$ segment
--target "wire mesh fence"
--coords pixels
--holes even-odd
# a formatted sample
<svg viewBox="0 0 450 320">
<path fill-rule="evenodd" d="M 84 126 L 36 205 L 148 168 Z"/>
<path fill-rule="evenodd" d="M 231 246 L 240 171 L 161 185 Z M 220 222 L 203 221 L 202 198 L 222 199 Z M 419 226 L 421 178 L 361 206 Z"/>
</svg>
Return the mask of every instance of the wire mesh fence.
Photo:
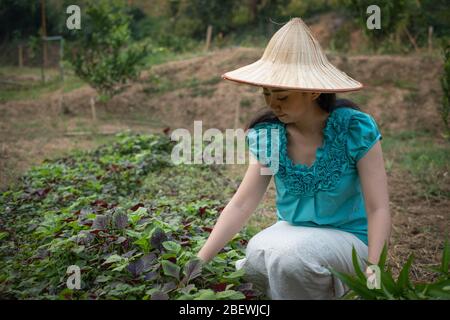
<svg viewBox="0 0 450 320">
<path fill-rule="evenodd" d="M 48 37 L 46 38 L 34 38 L 28 41 L 22 40 L 18 40 L 2 44 L 0 44 L 0 89 L 6 90 L 27 88 L 34 85 L 57 81 L 64 81 L 64 66 L 63 62 L 64 42 L 63 37 Z"/>
</svg>

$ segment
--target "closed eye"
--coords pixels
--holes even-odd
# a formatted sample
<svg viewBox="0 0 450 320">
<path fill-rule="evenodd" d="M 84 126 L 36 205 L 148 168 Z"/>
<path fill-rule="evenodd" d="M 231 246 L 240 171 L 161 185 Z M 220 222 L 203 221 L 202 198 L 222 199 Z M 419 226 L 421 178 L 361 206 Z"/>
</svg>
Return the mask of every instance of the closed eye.
<svg viewBox="0 0 450 320">
<path fill-rule="evenodd" d="M 289 97 L 287 96 L 280 98 L 277 99 L 280 100 L 285 100 Z"/>
</svg>

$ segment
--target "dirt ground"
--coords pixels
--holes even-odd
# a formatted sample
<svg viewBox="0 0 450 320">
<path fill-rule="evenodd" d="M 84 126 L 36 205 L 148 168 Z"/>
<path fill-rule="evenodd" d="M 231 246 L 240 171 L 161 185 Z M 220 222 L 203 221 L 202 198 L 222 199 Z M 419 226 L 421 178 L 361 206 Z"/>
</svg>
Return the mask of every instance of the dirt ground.
<svg viewBox="0 0 450 320">
<path fill-rule="evenodd" d="M 14 183 L 25 170 L 47 158 L 66 153 L 72 149 L 90 149 L 109 138 L 112 133 L 128 129 L 141 132 L 161 132 L 165 129 L 186 128 L 193 132 L 193 120 L 203 120 L 203 131 L 209 128 L 225 129 L 244 126 L 257 111 L 265 106 L 259 89 L 227 82 L 219 78 L 225 72 L 254 61 L 262 55 L 262 49 L 246 48 L 229 48 L 213 51 L 195 58 L 158 65 L 144 73 L 139 81 L 129 86 L 124 92 L 105 103 L 98 103 L 97 108 L 98 121 L 92 122 L 89 100 L 96 93 L 86 86 L 63 95 L 59 92 L 44 95 L 38 99 L 0 103 L 0 188 L 5 189 L 10 183 Z M 427 131 L 435 137 L 434 144 L 444 144 L 443 138 L 439 134 L 444 129 L 438 114 L 438 107 L 442 94 L 439 81 L 442 64 L 441 60 L 433 55 L 383 56 L 349 55 L 345 56 L 329 54 L 330 60 L 339 68 L 365 85 L 365 89 L 359 92 L 342 95 L 359 103 L 364 111 L 374 116 L 382 133 L 394 134 L 405 131 Z M 428 280 L 433 276 L 425 268 L 440 261 L 444 237 L 450 224 L 450 198 L 424 198 L 408 173 L 394 166 L 388 175 L 391 213 L 393 217 L 393 229 L 390 253 L 390 262 L 395 274 L 411 252 L 415 254 L 415 260 L 412 271 L 413 279 Z M 253 218 L 262 228 L 275 222 L 275 190 L 272 182 L 263 202 Z M 230 166 L 229 174 L 239 180 L 245 172 L 245 165 Z M 90 133 L 92 127 L 97 131 L 96 135 Z"/>
</svg>

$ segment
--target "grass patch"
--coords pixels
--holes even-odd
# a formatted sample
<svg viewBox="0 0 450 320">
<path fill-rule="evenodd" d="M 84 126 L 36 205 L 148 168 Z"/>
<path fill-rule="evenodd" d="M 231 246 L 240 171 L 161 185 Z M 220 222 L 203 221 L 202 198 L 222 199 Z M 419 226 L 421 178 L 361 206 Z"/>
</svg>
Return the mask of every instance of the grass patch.
<svg viewBox="0 0 450 320">
<path fill-rule="evenodd" d="M 397 134 L 388 133 L 384 135 L 382 144 L 387 166 L 396 166 L 400 169 L 409 172 L 417 183 L 417 185 L 424 196 L 449 197 L 450 193 L 448 185 L 449 181 L 450 161 L 450 149 L 448 144 L 438 144 L 433 136 L 428 131 L 404 131 Z"/>
<path fill-rule="evenodd" d="M 406 79 L 386 78 L 375 78 L 369 81 L 372 86 L 393 86 L 400 89 L 413 90 L 417 90 L 417 83 L 415 83 L 411 81 Z"/>
<path fill-rule="evenodd" d="M 184 52 L 176 52 L 166 48 L 162 47 L 159 49 L 155 50 L 147 57 L 146 61 L 146 65 L 150 66 L 162 64 L 171 61 L 175 61 L 188 59 L 200 56 L 206 55 L 210 52 L 203 51 L 203 43 L 199 43 L 198 47 L 193 50 L 191 50 Z"/>
<path fill-rule="evenodd" d="M 351 96 L 352 101 L 359 105 L 366 105 L 370 98 L 371 97 L 367 94 L 361 93 L 353 93 Z"/>
<path fill-rule="evenodd" d="M 0 91 L 0 103 L 10 101 L 14 101 L 36 99 L 40 98 L 42 95 L 50 93 L 63 88 L 63 92 L 66 93 L 72 91 L 81 87 L 85 85 L 83 81 L 77 77 L 72 75 L 67 75 L 63 84 L 59 78 L 54 78 L 51 80 L 44 83 L 39 81 L 29 82 L 24 82 L 24 85 L 20 87 L 4 88 Z"/>
<path fill-rule="evenodd" d="M 148 94 L 162 94 L 169 91 L 173 90 L 182 89 L 186 88 L 191 90 L 190 96 L 194 97 L 201 96 L 206 96 L 210 97 L 214 93 L 216 89 L 213 85 L 220 82 L 220 77 L 215 76 L 211 78 L 205 80 L 201 80 L 195 77 L 190 78 L 185 81 L 180 82 L 176 82 L 172 80 L 165 76 L 160 76 L 156 74 L 151 74 L 148 80 L 149 86 L 144 88 L 144 92 Z"/>
<path fill-rule="evenodd" d="M 399 79 L 397 79 L 393 81 L 395 87 L 402 89 L 413 90 L 417 90 L 417 84 L 407 80 Z"/>
<path fill-rule="evenodd" d="M 41 69 L 25 67 L 21 68 L 8 66 L 6 67 L 0 67 L 0 79 L 5 79 L 5 83 L 0 82 L 0 103 L 8 101 L 15 101 L 33 99 L 37 99 L 43 95 L 61 89 L 62 84 L 59 78 L 59 70 L 45 70 L 45 75 L 50 78 L 45 83 L 41 82 Z M 208 54 L 208 52 L 203 52 L 200 45 L 199 49 L 192 51 L 181 53 L 177 53 L 166 49 L 156 50 L 147 58 L 146 65 L 151 66 L 165 63 L 170 61 L 174 61 L 187 59 Z M 74 75 L 70 69 L 67 69 L 63 86 L 63 92 L 67 93 L 86 85 L 86 83 Z M 162 78 L 162 82 L 156 81 L 157 92 L 165 92 L 171 89 L 171 84 L 166 82 Z M 217 79 L 212 78 L 204 82 L 205 85 L 217 83 L 221 79 L 217 77 Z"/>
<path fill-rule="evenodd" d="M 197 87 L 191 90 L 191 97 L 203 97 L 201 96 L 207 97 L 211 97 L 214 93 L 216 89 L 215 87 Z"/>
<path fill-rule="evenodd" d="M 243 98 L 242 100 L 241 98 L 240 105 L 243 108 L 247 108 L 251 106 L 252 102 L 252 100 L 248 98 Z"/>
</svg>

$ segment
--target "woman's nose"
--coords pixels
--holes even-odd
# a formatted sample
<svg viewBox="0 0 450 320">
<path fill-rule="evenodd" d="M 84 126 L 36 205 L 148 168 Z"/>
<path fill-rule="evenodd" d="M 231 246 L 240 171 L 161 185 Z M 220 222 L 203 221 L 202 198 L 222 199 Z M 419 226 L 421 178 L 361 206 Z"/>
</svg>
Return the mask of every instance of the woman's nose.
<svg viewBox="0 0 450 320">
<path fill-rule="evenodd" d="M 270 107 L 274 110 L 276 111 L 280 111 L 281 107 L 279 103 L 276 100 L 272 99 L 269 103 Z"/>
</svg>

